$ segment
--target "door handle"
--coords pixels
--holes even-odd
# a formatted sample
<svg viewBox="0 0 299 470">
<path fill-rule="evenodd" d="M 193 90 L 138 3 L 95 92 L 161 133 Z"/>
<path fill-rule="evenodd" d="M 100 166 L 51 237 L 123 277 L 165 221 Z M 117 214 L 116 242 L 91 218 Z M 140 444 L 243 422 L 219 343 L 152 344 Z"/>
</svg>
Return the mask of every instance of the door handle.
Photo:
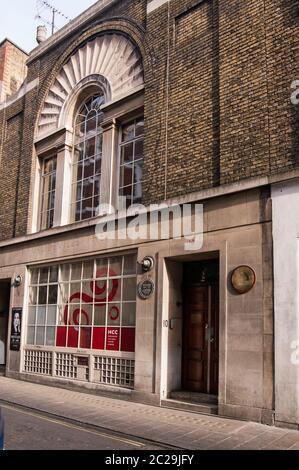
<svg viewBox="0 0 299 470">
<path fill-rule="evenodd" d="M 216 340 L 214 336 L 214 328 L 210 327 L 209 324 L 206 324 L 205 327 L 205 340 L 206 342 L 215 343 L 215 339 Z"/>
<path fill-rule="evenodd" d="M 205 342 L 208 342 L 210 339 L 210 329 L 208 324 L 206 324 L 205 327 Z"/>
<path fill-rule="evenodd" d="M 214 328 L 210 328 L 210 343 L 215 343 Z"/>
</svg>

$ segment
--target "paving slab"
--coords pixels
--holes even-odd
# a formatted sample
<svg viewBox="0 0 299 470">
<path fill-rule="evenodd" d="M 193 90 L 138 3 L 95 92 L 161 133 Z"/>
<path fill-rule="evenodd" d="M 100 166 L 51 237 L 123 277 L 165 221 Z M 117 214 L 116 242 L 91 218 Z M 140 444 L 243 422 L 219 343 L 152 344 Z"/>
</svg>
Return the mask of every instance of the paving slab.
<svg viewBox="0 0 299 470">
<path fill-rule="evenodd" d="M 149 440 L 157 443 L 174 446 L 189 450 L 212 449 L 245 449 L 299 449 L 299 431 L 270 427 L 265 425 L 220 417 L 213 415 L 209 416 L 191 412 L 153 406 L 79 392 L 0 377 L 0 400 L 15 406 L 21 406 L 52 415 L 58 418 L 68 419 L 80 424 L 90 425 L 116 432 Z"/>
</svg>

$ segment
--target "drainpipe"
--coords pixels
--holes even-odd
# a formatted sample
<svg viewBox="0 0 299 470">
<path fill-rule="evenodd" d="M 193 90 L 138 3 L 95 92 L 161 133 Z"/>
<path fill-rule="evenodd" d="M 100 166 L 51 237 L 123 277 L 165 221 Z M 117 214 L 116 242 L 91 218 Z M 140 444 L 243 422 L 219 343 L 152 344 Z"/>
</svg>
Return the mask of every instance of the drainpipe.
<svg viewBox="0 0 299 470">
<path fill-rule="evenodd" d="M 168 5 L 168 9 L 167 32 L 167 54 L 166 77 L 166 112 L 165 127 L 166 125 L 165 134 L 165 180 L 164 197 L 167 201 L 167 185 L 168 163 L 168 133 L 169 111 L 169 94 L 170 72 L 170 2 L 169 0 Z"/>
</svg>

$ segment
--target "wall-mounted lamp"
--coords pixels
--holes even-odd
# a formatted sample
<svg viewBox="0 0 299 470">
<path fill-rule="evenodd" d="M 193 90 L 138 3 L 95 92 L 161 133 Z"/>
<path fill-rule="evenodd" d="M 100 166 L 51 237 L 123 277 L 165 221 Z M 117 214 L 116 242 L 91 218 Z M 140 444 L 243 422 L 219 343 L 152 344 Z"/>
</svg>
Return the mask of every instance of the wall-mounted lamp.
<svg viewBox="0 0 299 470">
<path fill-rule="evenodd" d="M 141 262 L 140 264 L 144 273 L 146 273 L 152 270 L 154 266 L 154 258 L 150 256 L 146 256 Z"/>
<path fill-rule="evenodd" d="M 18 287 L 22 284 L 23 280 L 23 279 L 22 275 L 17 275 L 14 280 L 14 284 L 13 282 L 14 287 Z"/>
</svg>

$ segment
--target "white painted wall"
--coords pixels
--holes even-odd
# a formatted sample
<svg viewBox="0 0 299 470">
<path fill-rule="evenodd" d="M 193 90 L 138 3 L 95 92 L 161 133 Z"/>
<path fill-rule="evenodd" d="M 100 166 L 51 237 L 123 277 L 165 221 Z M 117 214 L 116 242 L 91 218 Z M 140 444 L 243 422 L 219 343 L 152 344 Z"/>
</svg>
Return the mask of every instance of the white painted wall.
<svg viewBox="0 0 299 470">
<path fill-rule="evenodd" d="M 183 321 L 183 311 L 182 307 L 183 303 L 182 294 L 183 266 L 181 262 L 171 260 L 167 260 L 164 265 L 163 270 L 163 309 L 162 328 L 161 383 L 161 399 L 165 399 L 169 397 L 170 392 L 181 390 L 182 372 L 182 361 Z"/>
<path fill-rule="evenodd" d="M 299 356 L 293 348 L 299 349 L 295 342 L 299 345 L 299 264 L 299 179 L 287 182 L 272 185 L 273 222 L 274 266 L 274 308 L 275 336 L 275 398 L 276 420 L 291 423 L 299 423 Z M 293 359 L 297 359 L 297 365 Z"/>
<path fill-rule="evenodd" d="M 6 361 L 5 353 L 6 351 L 6 345 L 7 329 L 7 325 L 4 316 L 2 317 L 0 317 L 0 365 L 4 365 Z"/>
</svg>

